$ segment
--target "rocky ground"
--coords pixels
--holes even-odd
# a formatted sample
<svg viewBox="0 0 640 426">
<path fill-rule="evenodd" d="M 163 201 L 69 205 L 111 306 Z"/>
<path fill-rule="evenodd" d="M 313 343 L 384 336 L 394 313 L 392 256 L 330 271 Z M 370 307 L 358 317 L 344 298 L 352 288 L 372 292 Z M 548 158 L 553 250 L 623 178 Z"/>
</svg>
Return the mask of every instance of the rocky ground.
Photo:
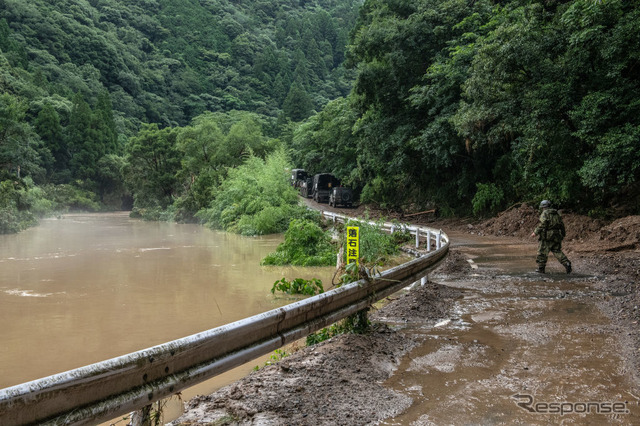
<svg viewBox="0 0 640 426">
<path fill-rule="evenodd" d="M 211 395 L 196 397 L 187 403 L 185 414 L 172 424 L 287 424 L 296 425 L 337 424 L 421 424 L 462 423 L 503 424 L 509 423 L 640 424 L 640 376 L 640 292 L 638 285 L 640 270 L 640 216 L 628 217 L 608 223 L 562 211 L 568 233 L 564 247 L 576 270 L 569 278 L 552 270 L 550 258 L 550 274 L 541 277 L 526 270 L 534 270 L 535 242 L 528 238 L 539 216 L 533 207 L 521 204 L 486 222 L 436 220 L 428 215 L 410 217 L 416 222 L 448 231 L 453 241 L 448 258 L 431 274 L 429 283 L 395 295 L 370 313 L 371 331 L 364 335 L 342 335 L 311 347 L 302 347 L 272 366 L 267 366 Z M 523 392 L 556 401 L 619 401 L 627 412 L 607 415 L 588 413 L 552 417 L 538 413 L 533 417 L 527 412 L 513 396 Z"/>
</svg>

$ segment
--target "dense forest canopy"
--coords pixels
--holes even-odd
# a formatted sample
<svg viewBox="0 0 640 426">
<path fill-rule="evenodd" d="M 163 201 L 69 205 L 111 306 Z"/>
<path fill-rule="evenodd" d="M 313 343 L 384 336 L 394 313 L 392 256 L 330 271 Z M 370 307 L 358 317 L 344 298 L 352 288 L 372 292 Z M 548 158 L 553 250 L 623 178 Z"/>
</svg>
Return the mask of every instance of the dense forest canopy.
<svg viewBox="0 0 640 426">
<path fill-rule="evenodd" d="M 640 0 L 412 0 L 307 0 L 272 1 L 252 0 L 64 0 L 60 2 L 0 0 L 0 210 L 0 228 L 6 232 L 33 222 L 35 214 L 59 207 L 98 208 L 121 205 L 123 195 L 130 194 L 135 213 L 151 218 L 197 220 L 245 233 L 271 232 L 285 225 L 295 199 L 285 188 L 262 199 L 252 186 L 275 185 L 273 168 L 304 167 L 312 173 L 332 172 L 359 192 L 363 201 L 405 210 L 437 205 L 443 214 L 492 214 L 515 203 L 549 198 L 559 206 L 599 215 L 640 213 Z M 262 175 L 243 180 L 236 170 L 251 174 L 251 168 Z M 241 194 L 259 199 L 244 203 Z"/>
<path fill-rule="evenodd" d="M 92 107 L 96 105 L 99 94 L 106 90 L 110 94 L 120 131 L 127 135 L 143 122 L 167 126 L 186 125 L 194 117 L 206 111 L 246 110 L 273 117 L 280 115 L 293 86 L 304 92 L 309 104 L 305 110 L 286 110 L 284 115 L 307 115 L 320 108 L 329 100 L 348 93 L 351 85 L 342 65 L 348 35 L 357 15 L 358 2 L 342 0 L 309 1 L 145 0 L 65 0 L 53 2 L 43 1 L 2 0 L 0 46 L 9 66 L 3 69 L 3 90 L 41 104 L 48 101 L 61 113 L 69 113 L 69 101 L 79 92 Z M 32 105 L 34 114 L 39 105 Z"/>
<path fill-rule="evenodd" d="M 422 0 L 407 2 L 391 0 L 366 0 L 348 49 L 349 63 L 358 70 L 355 86 L 347 101 L 335 101 L 301 127 L 293 140 L 296 148 L 309 147 L 296 159 L 306 167 L 323 158 L 323 166 L 344 172 L 346 157 L 351 164 L 350 183 L 364 187 L 363 198 L 400 209 L 431 202 L 451 211 L 472 210 L 478 214 L 493 213 L 515 202 L 548 198 L 561 206 L 603 214 L 610 206 L 626 212 L 640 211 L 640 2 L 608 0 L 545 1 L 519 0 L 512 1 Z M 344 156 L 333 154 L 337 141 Z"/>
</svg>

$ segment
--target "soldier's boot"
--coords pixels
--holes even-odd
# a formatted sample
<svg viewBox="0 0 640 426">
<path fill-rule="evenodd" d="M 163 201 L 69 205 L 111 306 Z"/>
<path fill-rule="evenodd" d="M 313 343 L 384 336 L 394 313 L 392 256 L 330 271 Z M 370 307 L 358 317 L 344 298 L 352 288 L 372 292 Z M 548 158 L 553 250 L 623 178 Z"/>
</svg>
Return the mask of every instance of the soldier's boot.
<svg viewBox="0 0 640 426">
<path fill-rule="evenodd" d="M 537 273 L 545 274 L 545 265 L 538 264 L 538 266 L 536 270 L 534 271 Z"/>
<path fill-rule="evenodd" d="M 567 275 L 568 274 L 570 274 L 572 270 L 572 265 L 570 261 L 568 261 L 562 265 L 565 267 Z"/>
</svg>

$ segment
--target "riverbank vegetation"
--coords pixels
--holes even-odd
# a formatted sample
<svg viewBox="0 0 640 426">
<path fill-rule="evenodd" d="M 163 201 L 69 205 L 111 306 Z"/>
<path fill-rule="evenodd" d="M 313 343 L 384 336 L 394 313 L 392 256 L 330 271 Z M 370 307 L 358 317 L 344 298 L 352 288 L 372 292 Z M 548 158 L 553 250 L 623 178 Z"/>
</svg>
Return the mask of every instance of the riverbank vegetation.
<svg viewBox="0 0 640 426">
<path fill-rule="evenodd" d="M 298 203 L 297 193 L 283 175 L 288 163 L 285 152 L 281 149 L 270 155 L 264 160 L 251 154 L 244 163 L 236 168 L 229 169 L 227 177 L 223 180 L 217 193 L 209 207 L 199 211 L 197 215 L 204 223 L 212 227 L 247 235 L 282 233 L 287 229 L 292 218 L 301 218 L 312 217 L 317 214 L 309 211 Z"/>
<path fill-rule="evenodd" d="M 297 278 L 290 281 L 286 280 L 286 278 L 282 278 L 281 280 L 276 281 L 272 287 L 271 292 L 273 295 L 277 291 L 283 292 L 287 294 L 291 294 L 314 295 L 323 293 L 324 289 L 321 280 L 317 279 L 308 279 Z"/>
<path fill-rule="evenodd" d="M 637 1 L 421 0 L 408 3 L 389 0 L 305 2 L 178 2 L 167 0 L 60 2 L 5 0 L 0 15 L 0 224 L 0 232 L 14 232 L 36 222 L 37 216 L 71 208 L 98 210 L 132 208 L 135 215 L 154 220 L 199 221 L 246 235 L 284 231 L 290 218 L 301 217 L 291 191 L 284 189 L 287 174 L 273 175 L 274 167 L 302 167 L 312 173 L 331 172 L 356 190 L 363 202 L 405 212 L 437 207 L 440 215 L 491 215 L 518 202 L 548 198 L 557 206 L 601 217 L 640 213 L 640 79 L 637 71 L 640 54 L 640 6 Z M 281 189 L 276 196 L 268 190 L 273 186 Z"/>
<path fill-rule="evenodd" d="M 330 232 L 323 230 L 316 221 L 294 219 L 290 223 L 284 237 L 284 242 L 279 245 L 274 253 L 267 255 L 262 262 L 263 265 L 283 265 L 306 266 L 328 266 L 335 265 L 336 261 L 336 256 L 338 252 L 337 245 L 332 242 L 332 238 Z"/>
</svg>

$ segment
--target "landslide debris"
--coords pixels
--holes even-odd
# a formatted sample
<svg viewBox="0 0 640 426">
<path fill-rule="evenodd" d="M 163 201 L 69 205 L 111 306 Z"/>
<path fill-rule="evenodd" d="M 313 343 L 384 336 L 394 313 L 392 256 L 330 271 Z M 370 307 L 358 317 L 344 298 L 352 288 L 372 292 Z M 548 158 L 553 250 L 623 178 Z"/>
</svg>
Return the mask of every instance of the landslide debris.
<svg viewBox="0 0 640 426">
<path fill-rule="evenodd" d="M 608 222 L 567 211 L 560 210 L 567 232 L 564 244 L 569 250 L 590 252 L 613 251 L 640 249 L 640 216 L 629 216 Z M 501 213 L 497 216 L 471 227 L 471 232 L 479 235 L 506 236 L 521 238 L 527 238 L 538 222 L 539 210 L 530 205 L 523 203 Z"/>
</svg>

